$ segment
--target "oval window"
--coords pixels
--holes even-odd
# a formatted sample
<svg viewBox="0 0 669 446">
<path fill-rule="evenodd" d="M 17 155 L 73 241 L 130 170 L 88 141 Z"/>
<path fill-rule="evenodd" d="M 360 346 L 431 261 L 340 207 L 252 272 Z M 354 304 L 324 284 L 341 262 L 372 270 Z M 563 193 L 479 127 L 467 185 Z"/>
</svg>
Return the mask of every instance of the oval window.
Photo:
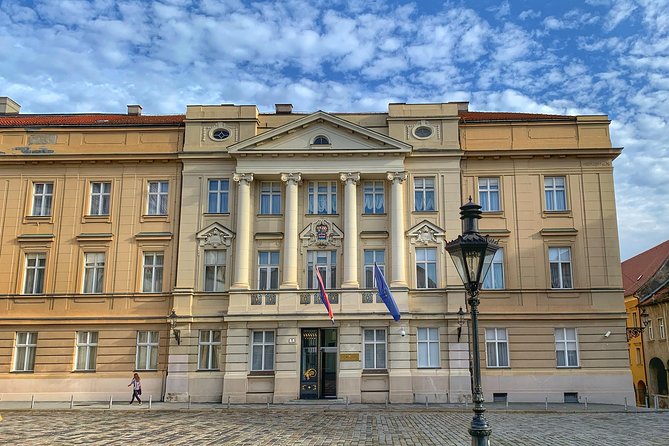
<svg viewBox="0 0 669 446">
<path fill-rule="evenodd" d="M 222 128 L 215 128 L 211 133 L 211 138 L 219 141 L 227 139 L 230 135 L 230 131 L 226 129 Z"/>
<path fill-rule="evenodd" d="M 416 138 L 423 139 L 428 138 L 432 135 L 433 131 L 431 127 L 425 126 L 420 126 L 415 128 L 413 133 Z"/>
</svg>

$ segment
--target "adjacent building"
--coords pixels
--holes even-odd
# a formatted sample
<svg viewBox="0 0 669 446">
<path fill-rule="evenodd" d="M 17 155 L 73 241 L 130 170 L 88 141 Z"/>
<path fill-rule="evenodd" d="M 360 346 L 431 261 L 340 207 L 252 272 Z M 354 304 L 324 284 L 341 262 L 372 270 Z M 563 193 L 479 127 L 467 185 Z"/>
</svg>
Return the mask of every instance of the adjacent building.
<svg viewBox="0 0 669 446">
<path fill-rule="evenodd" d="M 63 164 L 64 176 L 77 174 L 77 198 L 54 228 L 29 230 L 10 222 L 3 226 L 3 256 L 18 269 L 4 299 L 9 310 L 16 301 L 44 300 L 44 314 L 29 309 L 2 323 L 1 380 L 24 380 L 26 392 L 55 387 L 45 374 L 59 354 L 59 379 L 106 381 L 101 393 L 125 392 L 123 379 L 135 369 L 152 379 L 152 394 L 171 400 L 280 403 L 300 399 L 343 399 L 353 402 L 461 402 L 470 394 L 468 323 L 458 319 L 458 310 L 466 307 L 463 286 L 443 246 L 460 233 L 459 207 L 471 196 L 483 206 L 482 232 L 500 240 L 501 247 L 480 295 L 483 384 L 487 401 L 580 401 L 621 403 L 634 395 L 628 360 L 611 162 L 621 151 L 611 147 L 608 117 L 470 112 L 467 103 L 390 104 L 386 113 L 294 113 L 290 104 L 278 104 L 274 113 L 260 113 L 254 105 L 188 106 L 185 116 L 92 118 L 85 129 L 57 127 L 58 131 L 97 135 L 85 145 L 70 137 L 64 147 L 76 162 Z M 0 163 L 21 162 L 23 188 L 56 181 L 35 169 L 33 160 L 61 168 L 56 143 L 44 143 L 45 154 L 20 153 L 35 130 L 16 116 L 0 115 L 0 135 L 25 138 L 2 140 Z M 17 246 L 34 231 L 50 257 L 68 255 L 67 271 L 50 282 L 66 295 L 50 298 L 51 289 L 27 294 L 26 281 L 35 267 Z M 88 251 L 122 258 L 106 275 L 117 286 L 98 293 L 80 293 L 70 278 L 86 277 Z M 105 225 L 86 225 L 87 182 L 116 184 L 118 214 L 112 213 Z M 63 338 L 96 331 L 89 324 L 98 324 L 97 365 L 83 379 L 76 369 L 78 347 L 62 340 L 54 345 L 50 339 L 54 317 Z M 396 323 L 377 295 L 373 265 L 381 268 L 403 317 Z M 25 192 L 24 203 L 12 210 L 13 220 L 26 219 L 41 194 Z M 162 289 L 148 293 L 144 287 L 162 259 Z M 329 319 L 317 289 L 321 276 L 334 311 L 334 325 Z M 151 338 L 157 358 L 148 369 L 139 360 L 147 350 L 142 338 Z M 94 321 L 47 302 L 75 301 Z M 116 153 L 100 157 L 111 134 L 119 141 Z M 160 216 L 150 215 L 149 207 L 164 198 L 167 202 Z M 98 163 L 107 167 L 96 174 L 86 172 Z M 82 247 L 82 240 L 95 240 L 95 247 Z M 62 218 L 75 220 L 62 230 Z M 53 242 L 43 242 L 44 234 L 53 234 Z M 8 167 L 1 174 L 11 176 L 16 170 Z M 101 368 L 108 355 L 113 366 Z M 38 132 L 57 132 L 52 126 Z"/>
</svg>

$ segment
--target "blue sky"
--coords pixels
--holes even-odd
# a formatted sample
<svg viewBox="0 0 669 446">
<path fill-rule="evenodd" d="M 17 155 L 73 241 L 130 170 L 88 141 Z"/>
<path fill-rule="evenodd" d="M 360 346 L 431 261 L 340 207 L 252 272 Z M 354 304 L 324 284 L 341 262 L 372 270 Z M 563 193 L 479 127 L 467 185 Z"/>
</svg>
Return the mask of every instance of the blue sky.
<svg viewBox="0 0 669 446">
<path fill-rule="evenodd" d="M 669 159 L 667 124 L 669 116 L 669 4 L 666 0 L 504 1 L 326 1 L 286 0 L 246 2 L 231 0 L 112 1 L 108 0 L 0 0 L 0 96 L 9 96 L 21 104 L 24 113 L 85 112 L 125 112 L 126 104 L 141 103 L 145 114 L 184 113 L 186 104 L 257 104 L 262 111 L 271 112 L 275 103 L 293 103 L 296 111 L 386 111 L 388 102 L 429 102 L 470 101 L 470 110 L 574 114 L 609 114 L 613 145 L 626 148 L 614 164 L 622 259 L 629 258 L 669 238 L 669 202 L 666 198 Z"/>
</svg>

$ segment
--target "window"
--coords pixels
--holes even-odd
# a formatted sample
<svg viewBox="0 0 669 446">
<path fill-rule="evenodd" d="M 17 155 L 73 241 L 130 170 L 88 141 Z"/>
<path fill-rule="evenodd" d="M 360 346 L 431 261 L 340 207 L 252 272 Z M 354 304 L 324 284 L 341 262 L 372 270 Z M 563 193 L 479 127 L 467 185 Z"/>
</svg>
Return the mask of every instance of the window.
<svg viewBox="0 0 669 446">
<path fill-rule="evenodd" d="M 414 179 L 414 199 L 415 211 L 435 211 L 435 191 L 434 178 L 428 178 L 418 177 Z"/>
<path fill-rule="evenodd" d="M 205 250 L 205 284 L 204 291 L 223 291 L 225 283 L 226 250 Z"/>
<path fill-rule="evenodd" d="M 504 268 L 503 249 L 501 248 L 496 251 L 490 267 L 483 281 L 483 289 L 504 289 Z"/>
<path fill-rule="evenodd" d="M 363 333 L 364 353 L 364 369 L 386 369 L 386 329 L 365 329 Z"/>
<path fill-rule="evenodd" d="M 364 214 L 382 214 L 385 212 L 384 193 L 384 181 L 365 181 L 363 185 L 364 205 Z"/>
<path fill-rule="evenodd" d="M 658 321 L 658 327 L 659 335 L 659 339 L 665 339 L 666 337 L 665 327 L 664 320 L 663 318 L 659 318 Z"/>
<path fill-rule="evenodd" d="M 35 371 L 34 370 L 37 342 L 37 332 L 16 332 L 16 338 L 14 364 L 14 371 L 29 372 Z"/>
<path fill-rule="evenodd" d="M 636 364 L 639 365 L 642 363 L 642 358 L 641 349 L 640 347 L 636 347 Z"/>
<path fill-rule="evenodd" d="M 258 251 L 258 276 L 259 280 L 258 289 L 263 290 L 275 290 L 279 288 L 279 251 Z"/>
<path fill-rule="evenodd" d="M 148 207 L 147 211 L 148 215 L 167 215 L 168 201 L 168 181 L 149 181 L 148 186 Z"/>
<path fill-rule="evenodd" d="M 485 331 L 487 358 L 487 367 L 509 367 L 509 357 L 507 332 L 505 328 L 486 328 Z"/>
<path fill-rule="evenodd" d="M 156 331 L 137 331 L 137 338 L 136 365 L 136 370 L 157 370 L 159 340 L 159 333 Z"/>
<path fill-rule="evenodd" d="M 439 351 L 439 336 L 437 328 L 417 328 L 418 368 L 436 368 L 440 366 Z"/>
<path fill-rule="evenodd" d="M 575 328 L 556 328 L 555 331 L 556 357 L 557 363 L 557 367 L 578 367 L 577 335 Z"/>
<path fill-rule="evenodd" d="M 42 294 L 44 291 L 45 273 L 46 263 L 46 253 L 30 253 L 26 255 L 26 261 L 24 285 L 24 294 Z"/>
<path fill-rule="evenodd" d="M 430 288 L 437 288 L 436 255 L 436 248 L 416 248 L 416 272 L 417 288 L 427 289 Z"/>
<path fill-rule="evenodd" d="M 144 261 L 143 282 L 142 291 L 146 293 L 155 293 L 162 292 L 164 257 L 163 252 L 144 253 Z"/>
<path fill-rule="evenodd" d="M 199 330 L 198 353 L 198 370 L 219 370 L 219 365 L 218 359 L 221 340 L 221 332 L 216 330 Z"/>
<path fill-rule="evenodd" d="M 479 203 L 481 206 L 483 212 L 491 212 L 500 211 L 499 181 L 499 178 L 479 178 L 478 182 L 479 194 Z"/>
<path fill-rule="evenodd" d="M 94 294 L 103 292 L 105 260 L 105 253 L 84 253 L 84 272 L 83 293 L 89 293 Z"/>
<path fill-rule="evenodd" d="M 261 182 L 260 189 L 260 214 L 267 215 L 276 215 L 281 213 L 281 187 L 279 182 Z"/>
<path fill-rule="evenodd" d="M 549 257 L 551 281 L 551 288 L 573 288 L 572 280 L 571 259 L 571 249 L 568 247 L 554 247 L 549 249 Z"/>
<path fill-rule="evenodd" d="M 52 211 L 53 189 L 53 183 L 33 183 L 33 199 L 32 216 L 50 216 Z"/>
<path fill-rule="evenodd" d="M 329 140 L 326 136 L 322 135 L 319 135 L 315 137 L 313 141 L 313 145 L 330 145 L 330 141 Z"/>
<path fill-rule="evenodd" d="M 649 320 L 648 324 L 646 328 L 647 338 L 649 340 L 654 340 L 653 326 L 652 321 Z"/>
<path fill-rule="evenodd" d="M 312 182 L 314 181 L 308 183 L 308 214 L 335 214 L 337 210 L 337 184 L 333 181 Z"/>
<path fill-rule="evenodd" d="M 96 360 L 98 341 L 98 332 L 78 332 L 76 340 L 76 370 L 85 371 L 93 371 L 96 367 Z"/>
<path fill-rule="evenodd" d="M 110 208 L 111 186 L 111 182 L 91 182 L 90 197 L 89 215 L 100 216 L 109 215 Z"/>
<path fill-rule="evenodd" d="M 364 274 L 365 280 L 364 284 L 365 288 L 375 288 L 376 286 L 375 282 L 374 267 L 375 262 L 385 277 L 385 250 L 364 250 Z"/>
<path fill-rule="evenodd" d="M 210 179 L 208 186 L 208 213 L 228 213 L 229 211 L 228 205 L 229 193 L 229 179 Z"/>
<path fill-rule="evenodd" d="M 547 211 L 563 211 L 567 209 L 566 202 L 565 177 L 544 177 L 545 204 Z"/>
<path fill-rule="evenodd" d="M 252 364 L 251 369 L 254 371 L 269 371 L 273 370 L 274 352 L 274 331 L 252 331 Z"/>
<path fill-rule="evenodd" d="M 336 288 L 336 251 L 307 251 L 307 281 L 308 279 L 307 289 L 313 289 L 318 288 L 318 284 L 316 276 L 315 267 L 318 268 L 326 288 Z"/>
</svg>

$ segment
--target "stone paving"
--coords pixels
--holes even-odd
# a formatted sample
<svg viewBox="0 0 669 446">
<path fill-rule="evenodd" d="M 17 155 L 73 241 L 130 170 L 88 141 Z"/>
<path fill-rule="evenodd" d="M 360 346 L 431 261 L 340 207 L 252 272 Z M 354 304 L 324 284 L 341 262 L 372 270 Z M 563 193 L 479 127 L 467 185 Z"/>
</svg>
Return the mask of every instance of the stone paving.
<svg viewBox="0 0 669 446">
<path fill-rule="evenodd" d="M 220 405 L 216 408 L 195 405 L 190 409 L 164 408 L 170 405 L 155 404 L 151 410 L 146 403 L 142 406 L 114 405 L 111 411 L 104 405 L 78 405 L 72 410 L 56 407 L 31 410 L 0 407 L 0 445 L 64 445 L 239 445 L 349 445 L 353 446 L 384 445 L 416 446 L 421 445 L 468 445 L 470 441 L 467 429 L 473 412 L 463 408 L 404 406 L 361 406 L 339 407 L 307 406 L 235 407 L 228 409 Z M 612 446 L 617 445 L 669 445 L 669 412 L 607 410 L 571 411 L 565 404 L 545 412 L 535 408 L 516 410 L 493 409 L 486 414 L 493 428 L 490 444 L 498 446 L 554 445 L 558 446 L 577 445 Z"/>
</svg>

